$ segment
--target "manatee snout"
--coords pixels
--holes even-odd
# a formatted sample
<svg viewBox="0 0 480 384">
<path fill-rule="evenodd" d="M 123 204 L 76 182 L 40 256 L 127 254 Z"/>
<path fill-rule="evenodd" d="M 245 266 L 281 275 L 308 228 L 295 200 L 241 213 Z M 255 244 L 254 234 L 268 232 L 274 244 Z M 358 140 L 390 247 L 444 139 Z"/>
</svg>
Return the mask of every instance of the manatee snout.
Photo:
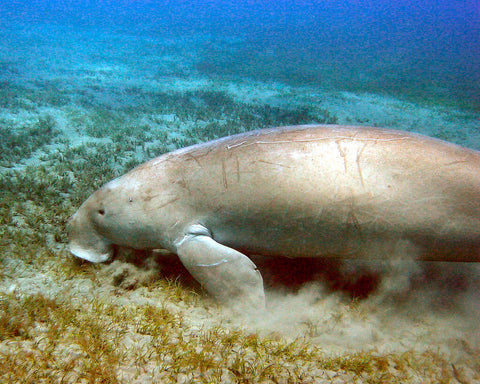
<svg viewBox="0 0 480 384">
<path fill-rule="evenodd" d="M 95 263 L 104 262 L 110 259 L 113 254 L 113 247 L 110 241 L 100 234 L 95 227 L 95 223 L 91 219 L 88 208 L 87 203 L 86 203 L 69 219 L 68 226 L 69 248 L 71 253 L 78 257 Z"/>
</svg>

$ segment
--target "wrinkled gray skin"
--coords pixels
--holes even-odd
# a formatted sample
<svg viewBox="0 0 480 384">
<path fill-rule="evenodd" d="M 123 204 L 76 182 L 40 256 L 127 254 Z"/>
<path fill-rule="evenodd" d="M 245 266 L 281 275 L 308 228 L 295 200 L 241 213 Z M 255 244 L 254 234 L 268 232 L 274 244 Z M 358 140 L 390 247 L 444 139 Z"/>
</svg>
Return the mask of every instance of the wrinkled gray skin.
<svg viewBox="0 0 480 384">
<path fill-rule="evenodd" d="M 399 243 L 407 244 L 416 257 L 426 260 L 480 261 L 480 153 L 429 137 L 391 130 L 342 126 L 296 126 L 262 130 L 241 134 L 186 148 L 153 159 L 99 189 L 81 206 L 70 222 L 70 249 L 74 255 L 93 262 L 104 262 L 112 256 L 112 244 L 140 249 L 164 248 L 176 253 L 187 269 L 216 299 L 231 304 L 241 302 L 253 308 L 264 307 L 263 277 L 246 254 L 275 255 L 299 257 L 387 258 Z"/>
</svg>

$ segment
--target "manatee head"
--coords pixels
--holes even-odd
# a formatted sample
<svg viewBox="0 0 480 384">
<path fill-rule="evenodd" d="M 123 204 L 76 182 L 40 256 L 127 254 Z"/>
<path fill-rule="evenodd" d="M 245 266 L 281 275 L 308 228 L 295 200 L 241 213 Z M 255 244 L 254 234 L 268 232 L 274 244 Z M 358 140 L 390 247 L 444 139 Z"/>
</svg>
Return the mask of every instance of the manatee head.
<svg viewBox="0 0 480 384">
<path fill-rule="evenodd" d="M 93 262 L 103 262 L 109 260 L 113 253 L 113 249 L 111 241 L 101 233 L 101 218 L 104 213 L 104 208 L 99 207 L 95 209 L 94 196 L 91 196 L 70 219 L 68 224 L 69 238 L 69 247 L 72 254 L 80 258 Z"/>
<path fill-rule="evenodd" d="M 70 219 L 68 224 L 69 238 L 69 247 L 72 254 L 76 256 L 92 262 L 103 262 L 109 260 L 113 254 L 113 244 L 117 244 L 121 243 L 122 235 L 125 231 L 125 214 L 125 208 L 122 208 L 122 204 L 125 205 L 125 197 L 120 188 L 116 187 L 109 183 L 94 193 L 83 203 L 75 214 Z"/>
</svg>

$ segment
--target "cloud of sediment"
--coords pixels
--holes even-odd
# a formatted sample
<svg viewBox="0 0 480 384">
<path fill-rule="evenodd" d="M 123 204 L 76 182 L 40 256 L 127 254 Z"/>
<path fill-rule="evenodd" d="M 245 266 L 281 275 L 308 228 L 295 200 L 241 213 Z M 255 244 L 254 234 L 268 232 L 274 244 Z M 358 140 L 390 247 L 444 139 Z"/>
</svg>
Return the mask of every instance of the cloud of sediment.
<svg viewBox="0 0 480 384">
<path fill-rule="evenodd" d="M 409 350 L 421 351 L 434 348 L 455 360 L 475 349 L 479 342 L 480 318 L 480 267 L 473 263 L 418 262 L 408 246 L 400 246 L 388 260 L 378 261 L 355 261 L 313 262 L 319 269 L 314 274 L 311 260 L 297 260 L 298 263 L 307 262 L 308 279 L 293 287 L 271 283 L 272 278 L 266 278 L 268 307 L 264 314 L 256 314 L 240 321 L 243 326 L 268 334 L 272 333 L 290 337 L 307 337 L 310 341 L 319 345 L 326 351 L 342 353 L 346 351 L 373 350 L 380 352 L 399 352 Z M 302 269 L 297 265 L 294 272 Z"/>
</svg>

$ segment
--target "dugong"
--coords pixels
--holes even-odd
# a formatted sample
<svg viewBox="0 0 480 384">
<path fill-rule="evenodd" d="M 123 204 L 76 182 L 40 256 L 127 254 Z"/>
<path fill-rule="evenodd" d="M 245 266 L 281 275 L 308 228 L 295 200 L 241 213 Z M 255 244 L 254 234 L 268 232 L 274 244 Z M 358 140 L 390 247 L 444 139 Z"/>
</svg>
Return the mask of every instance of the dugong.
<svg viewBox="0 0 480 384">
<path fill-rule="evenodd" d="M 105 185 L 87 199 L 69 221 L 70 250 L 74 255 L 92 262 L 104 262 L 112 256 L 113 245 L 142 249 L 166 249 L 176 253 L 189 272 L 217 299 L 228 304 L 242 302 L 253 308 L 263 308 L 265 300 L 262 277 L 255 265 L 246 255 L 303 257 L 388 258 L 400 241 L 420 259 L 448 261 L 480 261 L 480 152 L 418 134 L 368 127 L 317 125 L 284 127 L 247 132 L 184 148 L 153 159 Z"/>
</svg>

